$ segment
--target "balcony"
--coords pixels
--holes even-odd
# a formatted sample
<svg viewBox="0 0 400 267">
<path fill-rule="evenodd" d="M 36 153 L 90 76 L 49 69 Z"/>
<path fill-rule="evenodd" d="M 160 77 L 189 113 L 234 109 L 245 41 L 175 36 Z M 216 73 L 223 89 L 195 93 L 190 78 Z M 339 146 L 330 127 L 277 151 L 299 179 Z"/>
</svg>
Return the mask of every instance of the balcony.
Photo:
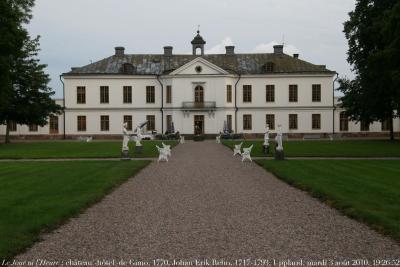
<svg viewBox="0 0 400 267">
<path fill-rule="evenodd" d="M 190 102 L 184 101 L 186 102 L 182 102 L 182 109 L 185 110 L 189 111 L 192 110 L 198 110 L 211 111 L 216 109 L 216 102 L 214 101 L 196 102 Z"/>
</svg>

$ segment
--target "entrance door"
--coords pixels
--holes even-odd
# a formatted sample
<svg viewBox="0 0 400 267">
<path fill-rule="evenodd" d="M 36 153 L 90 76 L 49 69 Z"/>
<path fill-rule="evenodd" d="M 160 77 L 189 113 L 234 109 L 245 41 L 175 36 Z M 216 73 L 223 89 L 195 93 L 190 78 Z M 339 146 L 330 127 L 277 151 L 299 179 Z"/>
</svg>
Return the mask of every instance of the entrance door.
<svg viewBox="0 0 400 267">
<path fill-rule="evenodd" d="M 194 118 L 194 133 L 195 135 L 204 134 L 204 115 L 195 115 Z"/>
</svg>

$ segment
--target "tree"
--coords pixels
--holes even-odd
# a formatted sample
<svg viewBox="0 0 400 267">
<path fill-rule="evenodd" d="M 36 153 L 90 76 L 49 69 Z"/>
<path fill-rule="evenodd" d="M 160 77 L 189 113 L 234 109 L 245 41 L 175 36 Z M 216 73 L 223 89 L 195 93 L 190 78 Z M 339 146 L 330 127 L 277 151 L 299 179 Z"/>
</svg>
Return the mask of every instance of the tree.
<svg viewBox="0 0 400 267">
<path fill-rule="evenodd" d="M 339 79 L 340 89 L 345 95 L 341 97 L 342 105 L 346 110 L 345 112 L 352 120 L 370 123 L 374 121 L 389 121 L 390 131 L 390 139 L 394 140 L 393 123 L 393 118 L 400 116 L 400 2 L 397 0 L 357 0 L 355 10 L 349 13 L 350 19 L 344 23 L 344 32 L 348 41 L 349 48 L 348 53 L 348 61 L 352 66 L 355 76 L 354 80 L 350 80 L 346 78 Z"/>
<path fill-rule="evenodd" d="M 60 113 L 62 109 L 51 97 L 55 93 L 47 85 L 50 79 L 48 75 L 44 71 L 46 65 L 40 63 L 38 58 L 39 44 L 39 36 L 32 40 L 26 30 L 22 27 L 23 23 L 27 23 L 31 17 L 31 8 L 33 5 L 33 0 L 7 0 L 1 3 L 1 10 L 8 25 L 9 29 L 1 27 L 0 31 L 5 33 L 11 40 L 7 45 L 7 40 L 1 39 L 0 46 L 7 48 L 2 53 L 0 57 L 0 67 L 1 71 L 0 80 L 1 85 L 0 92 L 1 99 L 0 118 L 0 123 L 6 123 L 6 134 L 5 143 L 9 142 L 9 133 L 10 123 L 13 122 L 20 124 L 36 124 L 42 126 L 47 123 L 47 118 L 52 114 Z"/>
</svg>

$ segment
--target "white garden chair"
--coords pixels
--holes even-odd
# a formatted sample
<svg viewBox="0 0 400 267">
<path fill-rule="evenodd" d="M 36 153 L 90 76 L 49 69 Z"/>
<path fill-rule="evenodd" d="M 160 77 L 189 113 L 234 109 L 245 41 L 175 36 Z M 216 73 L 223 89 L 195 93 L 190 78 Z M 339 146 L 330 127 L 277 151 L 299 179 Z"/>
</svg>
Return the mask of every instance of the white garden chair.
<svg viewBox="0 0 400 267">
<path fill-rule="evenodd" d="M 253 145 L 251 145 L 251 146 L 247 148 L 243 148 L 243 153 L 241 154 L 242 158 L 242 162 L 246 159 L 247 159 L 251 162 L 252 162 L 251 155 L 251 151 L 253 147 Z"/>
<path fill-rule="evenodd" d="M 168 162 L 168 157 L 167 153 L 165 149 L 160 147 L 156 145 L 157 149 L 159 153 L 158 162 L 161 162 L 159 161 L 163 160 L 167 162 Z"/>
<path fill-rule="evenodd" d="M 167 145 L 162 142 L 163 149 L 165 149 L 167 156 L 171 156 L 171 146 L 169 145 Z"/>
<path fill-rule="evenodd" d="M 234 146 L 234 150 L 233 155 L 234 156 L 238 154 L 241 155 L 241 147 L 243 143 L 241 143 L 239 144 Z"/>
<path fill-rule="evenodd" d="M 219 144 L 221 143 L 221 137 L 220 136 L 216 136 L 216 143 Z"/>
</svg>

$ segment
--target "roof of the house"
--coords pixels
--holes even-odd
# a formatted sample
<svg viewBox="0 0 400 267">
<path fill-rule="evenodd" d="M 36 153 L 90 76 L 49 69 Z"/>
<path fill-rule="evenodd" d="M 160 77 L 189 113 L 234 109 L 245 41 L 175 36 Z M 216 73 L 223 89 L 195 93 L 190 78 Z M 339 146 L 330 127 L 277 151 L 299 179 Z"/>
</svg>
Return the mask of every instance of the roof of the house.
<svg viewBox="0 0 400 267">
<path fill-rule="evenodd" d="M 114 55 L 85 66 L 73 69 L 63 75 L 111 74 L 117 74 L 156 75 L 167 74 L 200 56 L 186 54 L 166 56 L 162 54 L 140 54 L 130 55 L 126 54 L 121 56 Z M 323 65 L 315 65 L 300 59 L 284 54 L 265 53 L 263 54 L 235 54 L 231 55 L 221 54 L 207 54 L 200 57 L 233 74 L 238 73 L 245 75 L 248 74 L 267 74 L 266 64 L 272 62 L 274 66 L 272 72 L 277 74 L 282 73 L 333 73 L 333 71 L 329 70 Z M 126 62 L 133 66 L 128 72 L 124 65 Z"/>
</svg>

